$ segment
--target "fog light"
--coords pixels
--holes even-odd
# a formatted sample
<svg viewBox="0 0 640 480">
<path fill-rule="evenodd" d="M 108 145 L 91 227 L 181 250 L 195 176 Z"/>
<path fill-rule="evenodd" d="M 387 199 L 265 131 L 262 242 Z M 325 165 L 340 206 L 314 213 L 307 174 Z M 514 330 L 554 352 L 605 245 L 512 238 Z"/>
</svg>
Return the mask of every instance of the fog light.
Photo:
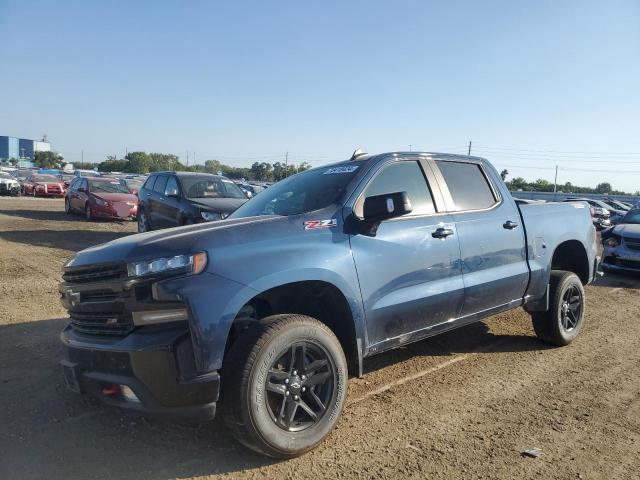
<svg viewBox="0 0 640 480">
<path fill-rule="evenodd" d="M 141 403 L 140 399 L 136 395 L 131 388 L 125 385 L 121 385 L 120 388 L 122 397 L 129 401 L 139 403 Z"/>
</svg>

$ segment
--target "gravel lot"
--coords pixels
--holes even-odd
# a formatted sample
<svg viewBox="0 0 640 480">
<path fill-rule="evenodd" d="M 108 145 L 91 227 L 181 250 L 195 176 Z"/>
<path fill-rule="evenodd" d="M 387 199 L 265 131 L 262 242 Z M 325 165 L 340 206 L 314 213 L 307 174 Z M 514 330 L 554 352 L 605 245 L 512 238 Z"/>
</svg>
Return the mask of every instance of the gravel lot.
<svg viewBox="0 0 640 480">
<path fill-rule="evenodd" d="M 551 350 L 535 339 L 528 315 L 519 310 L 368 360 L 365 378 L 349 380 L 349 404 L 335 432 L 318 449 L 296 460 L 277 462 L 258 456 L 237 445 L 217 424 L 186 426 L 133 416 L 86 402 L 65 390 L 58 362 L 61 355 L 58 334 L 66 321 L 56 293 L 62 264 L 77 250 L 135 232 L 135 223 L 86 222 L 82 217 L 65 215 L 62 200 L 0 198 L 0 473 L 0 478 L 31 479 L 121 478 L 158 480 L 181 478 L 442 478 L 640 479 L 640 278 L 608 275 L 587 288 L 588 303 L 585 329 L 573 346 Z M 524 449 L 540 448 L 543 454 L 535 459 L 522 456 Z"/>
</svg>

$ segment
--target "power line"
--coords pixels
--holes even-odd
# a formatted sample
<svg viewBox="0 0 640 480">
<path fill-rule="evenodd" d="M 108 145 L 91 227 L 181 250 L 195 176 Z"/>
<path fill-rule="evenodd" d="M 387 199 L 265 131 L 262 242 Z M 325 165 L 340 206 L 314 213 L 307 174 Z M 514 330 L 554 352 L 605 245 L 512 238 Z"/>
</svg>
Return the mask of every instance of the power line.
<svg viewBox="0 0 640 480">
<path fill-rule="evenodd" d="M 548 150 L 525 148 L 496 147 L 484 146 L 483 148 L 495 150 L 518 151 L 538 152 L 547 153 L 574 154 L 581 154 L 612 155 L 631 155 L 640 156 L 640 152 L 615 152 L 593 151 L 570 151 Z"/>
</svg>

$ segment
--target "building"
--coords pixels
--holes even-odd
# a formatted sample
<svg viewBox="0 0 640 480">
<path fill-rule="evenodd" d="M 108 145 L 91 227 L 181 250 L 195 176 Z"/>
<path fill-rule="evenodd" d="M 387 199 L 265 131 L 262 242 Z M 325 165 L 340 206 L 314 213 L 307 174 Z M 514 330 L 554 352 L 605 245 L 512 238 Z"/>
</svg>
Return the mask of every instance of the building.
<svg viewBox="0 0 640 480">
<path fill-rule="evenodd" d="M 8 136 L 0 136 L 0 162 L 4 162 L 12 159 L 31 162 L 34 160 L 35 152 L 40 151 L 51 151 L 50 143 L 46 141 L 46 137 L 39 141 L 29 139 L 19 138 Z"/>
</svg>

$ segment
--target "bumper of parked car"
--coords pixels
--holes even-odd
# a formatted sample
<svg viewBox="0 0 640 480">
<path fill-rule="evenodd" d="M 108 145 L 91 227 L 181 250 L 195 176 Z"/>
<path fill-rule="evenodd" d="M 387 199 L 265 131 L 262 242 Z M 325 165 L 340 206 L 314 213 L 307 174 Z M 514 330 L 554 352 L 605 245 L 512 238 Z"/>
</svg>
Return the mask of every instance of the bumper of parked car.
<svg viewBox="0 0 640 480">
<path fill-rule="evenodd" d="M 20 185 L 16 184 L 17 185 L 9 185 L 2 183 L 0 185 L 0 195 L 18 195 L 20 192 Z"/>
<path fill-rule="evenodd" d="M 92 396 L 106 404 L 146 414 L 164 416 L 192 422 L 201 422 L 213 419 L 219 394 L 220 377 L 216 371 L 203 375 L 195 375 L 193 352 L 186 322 L 178 322 L 159 326 L 142 327 L 123 337 L 87 335 L 76 331 L 68 325 L 61 334 L 65 355 L 61 363 L 66 384 L 74 392 Z"/>
<path fill-rule="evenodd" d="M 97 204 L 92 207 L 92 213 L 94 217 L 109 219 L 135 218 L 137 215 L 137 205 L 128 205 L 124 203 L 120 204 L 113 204 L 111 203 L 106 206 L 97 205 Z"/>
<path fill-rule="evenodd" d="M 640 250 L 635 250 L 627 248 L 623 245 L 615 247 L 606 246 L 604 250 L 602 266 L 603 270 L 617 272 L 640 273 Z"/>
</svg>

